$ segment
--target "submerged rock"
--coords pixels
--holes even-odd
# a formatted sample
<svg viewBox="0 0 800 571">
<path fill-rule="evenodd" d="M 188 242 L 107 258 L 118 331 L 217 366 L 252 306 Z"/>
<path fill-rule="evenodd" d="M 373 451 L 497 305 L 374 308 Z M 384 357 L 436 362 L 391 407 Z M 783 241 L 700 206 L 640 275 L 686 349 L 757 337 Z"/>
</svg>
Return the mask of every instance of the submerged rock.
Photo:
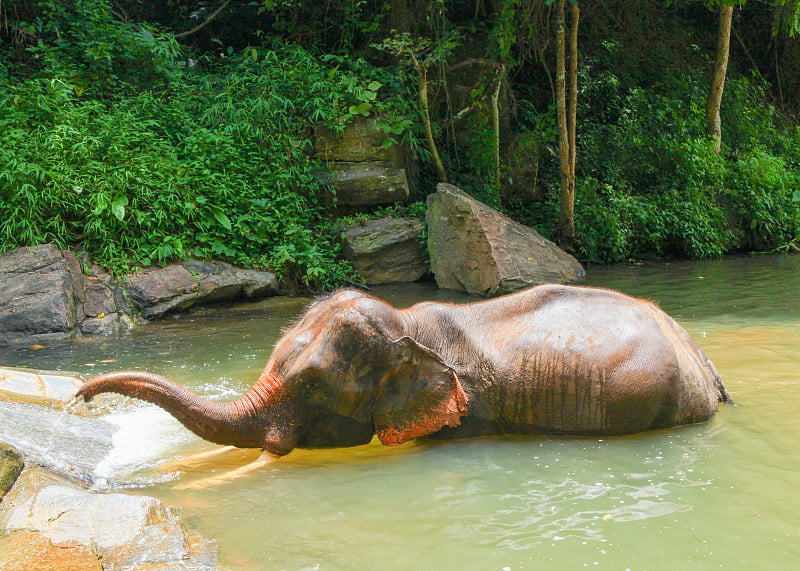
<svg viewBox="0 0 800 571">
<path fill-rule="evenodd" d="M 72 399 L 84 380 L 80 374 L 76 373 L 0 367 L 0 441 L 12 445 L 29 460 L 62 475 L 86 482 L 95 481 L 98 465 L 108 456 L 113 447 L 113 436 L 120 427 L 98 417 L 107 413 L 124 399 L 118 395 L 104 395 L 90 407 L 83 403 L 74 403 Z"/>
<path fill-rule="evenodd" d="M 94 481 L 98 464 L 108 457 L 113 447 L 113 436 L 119 427 L 101 418 L 86 418 L 38 405 L 0 401 L 0 441 L 10 443 L 29 460 L 37 464 L 74 479 L 89 483 Z"/>
<path fill-rule="evenodd" d="M 0 540 L 0 568 L 5 570 L 16 569 L 196 569 L 213 570 L 219 568 L 216 542 L 206 540 L 185 530 L 175 511 L 153 497 L 92 493 L 40 468 L 25 471 L 0 507 L 0 531 L 7 536 Z"/>
<path fill-rule="evenodd" d="M 413 218 L 388 218 L 370 220 L 353 224 L 342 233 L 345 257 L 352 262 L 366 284 L 376 284 L 417 281 L 429 270 L 421 240 L 423 235 L 424 225 L 420 220 Z"/>
<path fill-rule="evenodd" d="M 534 230 L 516 222 L 474 199 L 453 185 L 440 182 L 436 192 L 428 196 L 428 244 L 432 269 L 438 286 L 484 296 L 501 295 L 539 284 L 572 282 L 584 278 L 585 271 L 578 261 Z"/>
<path fill-rule="evenodd" d="M 64 404 L 73 397 L 84 381 L 81 375 L 74 373 L 5 367 L 0 367 L 0 401 L 10 401 L 40 405 L 58 409 L 63 408 Z"/>
</svg>

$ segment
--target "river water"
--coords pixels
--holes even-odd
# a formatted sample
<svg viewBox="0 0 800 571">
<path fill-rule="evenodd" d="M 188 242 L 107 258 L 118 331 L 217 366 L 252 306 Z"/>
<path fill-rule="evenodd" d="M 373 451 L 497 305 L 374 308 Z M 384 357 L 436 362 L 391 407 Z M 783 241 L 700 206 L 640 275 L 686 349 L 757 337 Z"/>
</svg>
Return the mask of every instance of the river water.
<svg viewBox="0 0 800 571">
<path fill-rule="evenodd" d="M 219 538 L 222 564 L 237 571 L 285 569 L 356 570 L 458 569 L 493 570 L 550 569 L 687 570 L 763 568 L 773 570 L 800 569 L 800 256 L 732 258 L 718 261 L 590 268 L 587 282 L 656 301 L 699 341 L 720 371 L 737 406 L 727 406 L 708 424 L 614 438 L 492 438 L 440 443 L 417 442 L 390 449 L 376 444 L 340 450 L 299 451 L 234 481 L 200 489 L 176 489 L 211 478 L 257 458 L 256 451 L 233 451 L 188 466 L 181 458 L 218 448 L 195 438 L 158 408 L 136 402 L 106 417 L 117 426 L 112 452 L 96 467 L 97 485 L 155 496 L 181 508 L 189 523 L 207 536 Z M 64 347 L 0 352 L 0 364 L 93 373 L 116 369 L 145 368 L 168 376 L 211 398 L 228 400 L 245 391 L 259 373 L 281 332 L 308 300 L 280 298 L 246 306 L 202 310 L 137 329 L 113 339 L 76 342 Z M 423 299 L 466 301 L 468 297 L 417 284 L 376 289 L 374 293 L 401 307 Z"/>
</svg>

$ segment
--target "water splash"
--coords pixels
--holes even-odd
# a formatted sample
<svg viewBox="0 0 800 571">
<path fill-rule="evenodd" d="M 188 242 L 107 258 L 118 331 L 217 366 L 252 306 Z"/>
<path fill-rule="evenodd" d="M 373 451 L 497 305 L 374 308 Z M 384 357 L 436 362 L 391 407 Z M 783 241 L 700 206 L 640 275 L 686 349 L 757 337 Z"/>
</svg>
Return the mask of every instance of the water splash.
<svg viewBox="0 0 800 571">
<path fill-rule="evenodd" d="M 173 417 L 163 410 L 153 405 L 145 405 L 118 411 L 107 416 L 105 420 L 116 427 L 112 437 L 112 446 L 108 453 L 96 466 L 93 473 L 93 482 L 97 488 L 113 488 L 143 486 L 174 479 L 178 476 L 176 472 L 157 473 L 153 471 L 194 438 Z"/>
</svg>

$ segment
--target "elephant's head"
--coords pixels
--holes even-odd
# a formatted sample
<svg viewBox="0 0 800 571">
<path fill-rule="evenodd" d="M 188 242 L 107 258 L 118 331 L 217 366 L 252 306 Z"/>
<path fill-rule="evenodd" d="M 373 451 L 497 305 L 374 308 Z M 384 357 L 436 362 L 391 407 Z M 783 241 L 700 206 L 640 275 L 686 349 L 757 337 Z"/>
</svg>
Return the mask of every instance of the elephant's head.
<svg viewBox="0 0 800 571">
<path fill-rule="evenodd" d="M 142 399 L 161 406 L 199 436 L 216 443 L 261 448 L 278 455 L 284 455 L 296 447 L 310 448 L 349 446 L 367 443 L 376 433 L 383 444 L 394 445 L 434 432 L 445 426 L 457 426 L 466 411 L 467 399 L 455 372 L 433 351 L 407 336 L 403 313 L 372 297 L 356 291 L 344 290 L 313 303 L 300 320 L 282 336 L 257 383 L 244 395 L 232 403 L 213 403 L 162 377 L 144 372 L 114 372 L 95 377 L 77 392 L 87 401 L 101 392 L 114 392 Z"/>
</svg>

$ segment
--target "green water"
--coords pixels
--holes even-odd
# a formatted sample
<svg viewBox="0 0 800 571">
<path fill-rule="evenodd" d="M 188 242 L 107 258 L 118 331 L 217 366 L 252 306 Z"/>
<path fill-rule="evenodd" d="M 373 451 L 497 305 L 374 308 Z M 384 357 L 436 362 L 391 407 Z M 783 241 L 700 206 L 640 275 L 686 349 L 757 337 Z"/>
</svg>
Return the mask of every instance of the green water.
<svg viewBox="0 0 800 571">
<path fill-rule="evenodd" d="M 191 525 L 220 542 L 222 564 L 233 570 L 312 569 L 330 570 L 485 569 L 788 569 L 800 567 L 800 256 L 726 259 L 722 261 L 589 269 L 588 283 L 656 300 L 699 341 L 720 371 L 738 407 L 727 406 L 708 424 L 618 438 L 494 438 L 442 443 L 410 443 L 394 449 L 374 444 L 357 448 L 296 452 L 236 481 L 200 490 L 174 489 L 239 467 L 258 456 L 253 451 L 234 451 L 190 467 L 182 466 L 179 457 L 217 447 L 200 441 L 161 416 L 145 416 L 177 439 L 159 443 L 155 455 L 176 462 L 155 469 L 151 458 L 135 468 L 141 478 L 131 492 L 154 495 L 181 509 Z M 87 372 L 143 367 L 171 377 L 212 398 L 230 399 L 248 388 L 261 369 L 281 331 L 302 308 L 305 300 L 276 299 L 246 307 L 206 310 L 137 329 L 117 339 L 79 342 L 66 347 L 0 353 L 0 363 Z M 375 293 L 400 306 L 426 298 L 460 302 L 468 298 L 421 285 L 377 289 Z M 143 447 L 150 441 L 136 442 L 137 426 L 128 445 Z"/>
</svg>

